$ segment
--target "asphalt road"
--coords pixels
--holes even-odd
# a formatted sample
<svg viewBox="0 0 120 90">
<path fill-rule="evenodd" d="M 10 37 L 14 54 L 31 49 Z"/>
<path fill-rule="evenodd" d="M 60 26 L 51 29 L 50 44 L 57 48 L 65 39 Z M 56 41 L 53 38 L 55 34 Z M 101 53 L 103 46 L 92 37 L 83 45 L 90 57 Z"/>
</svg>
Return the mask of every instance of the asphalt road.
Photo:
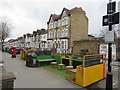
<svg viewBox="0 0 120 90">
<path fill-rule="evenodd" d="M 17 79 L 15 81 L 15 88 L 82 88 L 84 90 L 86 90 L 90 88 L 105 88 L 106 83 L 106 79 L 104 79 L 86 88 L 83 88 L 68 81 L 57 76 L 41 68 L 30 68 L 25 66 L 25 61 L 21 60 L 18 55 L 16 58 L 11 58 L 11 55 L 7 53 L 3 52 L 2 56 L 3 62 L 4 60 L 4 65 L 7 71 L 10 72 L 14 72 Z M 120 72 L 120 68 L 119 70 L 118 64 L 117 66 L 115 61 L 115 65 L 112 67 L 113 77 L 113 86 L 114 88 L 118 88 L 119 82 L 118 82 L 119 80 L 118 76 Z M 1 50 L 0 52 L 1 54 Z"/>
</svg>

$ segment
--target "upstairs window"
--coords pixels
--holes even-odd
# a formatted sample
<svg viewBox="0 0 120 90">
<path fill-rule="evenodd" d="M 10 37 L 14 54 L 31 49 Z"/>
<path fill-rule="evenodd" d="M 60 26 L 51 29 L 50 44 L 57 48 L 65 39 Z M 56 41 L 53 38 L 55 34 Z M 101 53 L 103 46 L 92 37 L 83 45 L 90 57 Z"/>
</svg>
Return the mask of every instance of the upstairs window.
<svg viewBox="0 0 120 90">
<path fill-rule="evenodd" d="M 55 21 L 54 24 L 54 28 L 57 28 L 57 23 L 59 22 Z"/>
<path fill-rule="evenodd" d="M 65 37 L 68 37 L 69 35 L 69 30 L 67 28 L 65 31 Z"/>
<path fill-rule="evenodd" d="M 65 25 L 68 25 L 68 17 L 66 17 L 65 20 Z"/>
<path fill-rule="evenodd" d="M 60 27 L 60 20 L 58 20 L 58 27 Z"/>
<path fill-rule="evenodd" d="M 68 29 L 64 29 L 63 31 L 62 29 L 62 37 L 68 37 L 69 32 Z"/>
<path fill-rule="evenodd" d="M 52 29 L 53 27 L 53 23 L 50 23 L 49 25 L 49 29 Z"/>
<path fill-rule="evenodd" d="M 62 20 L 62 26 L 68 25 L 68 17 L 64 17 Z"/>
</svg>

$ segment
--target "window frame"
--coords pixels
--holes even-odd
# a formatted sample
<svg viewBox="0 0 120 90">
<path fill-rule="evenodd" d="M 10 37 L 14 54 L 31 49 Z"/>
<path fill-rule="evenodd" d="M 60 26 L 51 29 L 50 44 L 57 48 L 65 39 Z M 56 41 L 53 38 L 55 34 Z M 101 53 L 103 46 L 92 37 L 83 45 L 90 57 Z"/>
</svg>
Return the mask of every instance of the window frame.
<svg viewBox="0 0 120 90">
<path fill-rule="evenodd" d="M 57 33 L 57 37 L 60 37 L 60 30 L 58 30 Z"/>
</svg>

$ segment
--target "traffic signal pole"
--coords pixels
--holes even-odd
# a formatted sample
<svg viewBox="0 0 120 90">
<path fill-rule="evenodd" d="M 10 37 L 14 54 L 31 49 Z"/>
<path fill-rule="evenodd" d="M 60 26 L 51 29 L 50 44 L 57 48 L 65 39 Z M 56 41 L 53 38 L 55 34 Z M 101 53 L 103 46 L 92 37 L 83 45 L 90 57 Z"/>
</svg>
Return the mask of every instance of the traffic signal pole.
<svg viewBox="0 0 120 90">
<path fill-rule="evenodd" d="M 106 90 L 112 90 L 113 76 L 111 71 L 112 69 L 112 43 L 108 43 L 108 71 L 106 77 Z M 113 15 L 112 11 L 110 11 L 110 14 L 108 14 L 108 21 L 109 27 L 109 31 L 112 31 L 112 13 Z M 109 3 L 113 2 L 111 1 L 113 0 L 109 0 Z M 111 9 L 110 10 L 112 10 L 112 6 L 110 6 Z M 111 3 L 111 5 L 112 5 L 112 4 Z"/>
</svg>

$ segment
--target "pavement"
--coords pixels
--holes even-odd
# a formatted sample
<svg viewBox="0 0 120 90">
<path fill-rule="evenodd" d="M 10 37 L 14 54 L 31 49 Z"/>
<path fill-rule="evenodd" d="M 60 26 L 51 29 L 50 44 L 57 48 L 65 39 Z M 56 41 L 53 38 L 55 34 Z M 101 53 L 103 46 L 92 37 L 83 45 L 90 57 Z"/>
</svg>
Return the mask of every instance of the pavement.
<svg viewBox="0 0 120 90">
<path fill-rule="evenodd" d="M 40 68 L 34 68 L 26 67 L 25 65 L 25 61 L 21 60 L 19 56 L 18 56 L 15 58 L 11 58 L 11 55 L 7 53 L 3 52 L 2 56 L 3 62 L 4 60 L 4 65 L 7 71 L 10 72 L 14 72 L 15 75 L 17 79 L 15 81 L 15 86 L 13 87 L 18 88 L 80 88 L 84 90 L 88 90 L 94 88 L 101 88 L 102 90 L 105 89 L 106 83 L 106 79 L 104 79 L 100 81 L 85 88 L 82 87 L 72 83 L 53 74 L 39 67 Z M 118 80 L 119 82 L 118 74 L 120 71 L 119 66 L 119 62 L 114 62 L 113 65 L 112 69 L 113 75 L 113 86 L 114 88 L 118 88 L 119 85 L 118 82 L 119 84 Z M 0 52 L 1 54 L 1 50 Z"/>
</svg>

